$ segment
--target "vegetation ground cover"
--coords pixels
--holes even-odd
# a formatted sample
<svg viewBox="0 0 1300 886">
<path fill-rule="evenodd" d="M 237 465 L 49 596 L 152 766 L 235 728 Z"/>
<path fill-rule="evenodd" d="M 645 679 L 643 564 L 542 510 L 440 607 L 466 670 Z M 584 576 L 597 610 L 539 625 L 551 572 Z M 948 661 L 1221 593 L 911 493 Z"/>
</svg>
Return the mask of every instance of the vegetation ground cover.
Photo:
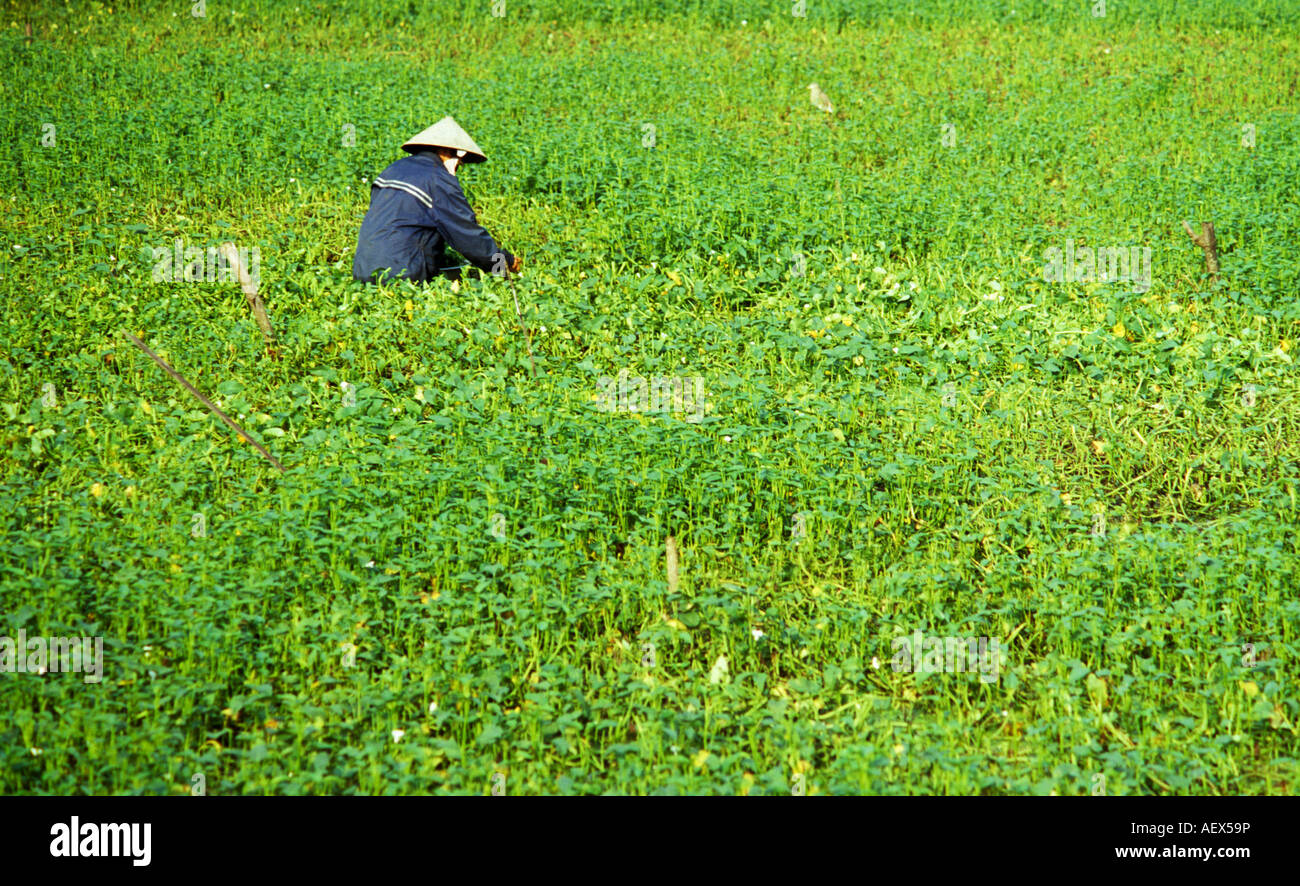
<svg viewBox="0 0 1300 886">
<path fill-rule="evenodd" d="M 5 179 L 0 198 L 4 354 L 0 356 L 0 632 L 105 638 L 105 679 L 89 685 L 70 674 L 4 674 L 0 789 L 12 793 L 189 793 L 198 773 L 212 794 L 459 793 L 892 793 L 1295 793 L 1297 773 L 1297 524 L 1300 124 L 1297 120 L 1297 11 L 1285 2 L 1117 3 L 1097 18 L 1086 3 L 810 3 L 801 18 L 786 5 L 600 2 L 416 4 L 337 3 L 142 4 L 7 5 L 0 11 Z M 506 281 L 362 286 L 350 281 L 351 253 L 370 185 L 405 137 L 452 113 L 491 157 L 461 177 L 483 224 L 529 263 L 514 285 L 532 336 L 535 378 Z M 237 285 L 152 281 L 153 249 L 255 246 L 280 356 L 269 357 Z M 896 670 L 895 637 L 994 637 L 1006 651 L 998 677 Z M 1150 249 L 1151 284 L 1045 281 L 1045 253 L 1068 246 Z M 703 415 L 600 410 L 600 377 L 704 379 Z M 272 451 L 288 470 L 277 473 L 121 336 L 134 331 Z M 1215 223 L 1223 271 L 1211 282 L 1181 220 Z M 813 80 L 836 102 L 831 116 L 807 100 Z M 681 553 L 677 577 L 665 568 L 669 536 Z"/>
</svg>

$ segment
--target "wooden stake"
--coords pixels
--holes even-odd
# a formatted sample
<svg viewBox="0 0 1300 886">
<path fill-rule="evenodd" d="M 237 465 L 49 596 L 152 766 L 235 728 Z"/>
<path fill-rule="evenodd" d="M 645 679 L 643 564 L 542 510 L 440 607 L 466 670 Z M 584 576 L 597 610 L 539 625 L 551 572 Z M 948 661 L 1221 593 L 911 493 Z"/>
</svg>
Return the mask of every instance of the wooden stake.
<svg viewBox="0 0 1300 886">
<path fill-rule="evenodd" d="M 276 467 L 282 474 L 285 470 L 281 463 L 260 444 L 254 440 L 238 425 L 211 401 L 131 332 L 124 331 L 125 336 L 209 409 L 215 415 L 238 434 L 240 439 L 250 444 Z"/>
<path fill-rule="evenodd" d="M 1201 222 L 1201 232 L 1197 235 L 1189 221 L 1184 220 L 1183 224 L 1187 233 L 1194 243 L 1203 249 L 1206 265 L 1212 283 L 1217 281 L 1219 266 L 1217 251 L 1217 241 L 1213 224 L 1209 222 Z"/>
<path fill-rule="evenodd" d="M 273 331 L 262 298 L 258 293 L 259 281 L 253 279 L 241 262 L 237 248 L 233 242 L 225 242 L 219 248 L 219 253 L 235 271 L 242 290 L 261 330 L 266 348 L 272 356 L 279 356 L 273 345 L 275 341 Z"/>
<path fill-rule="evenodd" d="M 666 541 L 666 574 L 668 590 L 670 594 L 676 593 L 679 582 L 679 562 L 677 545 L 674 536 L 668 535 Z"/>
<path fill-rule="evenodd" d="M 532 378 L 536 379 L 536 371 L 535 364 L 531 347 L 531 331 L 524 322 L 520 308 L 513 276 L 506 270 L 506 275 L 510 288 L 515 307 L 518 320 L 526 335 L 526 344 L 528 355 L 530 359 L 530 369 Z"/>
</svg>

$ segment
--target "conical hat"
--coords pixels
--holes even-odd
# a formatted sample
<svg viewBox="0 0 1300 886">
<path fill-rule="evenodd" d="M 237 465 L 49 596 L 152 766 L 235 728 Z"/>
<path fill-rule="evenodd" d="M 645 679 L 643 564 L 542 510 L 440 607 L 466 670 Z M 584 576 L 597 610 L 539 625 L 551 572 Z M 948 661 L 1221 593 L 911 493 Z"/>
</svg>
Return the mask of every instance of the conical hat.
<svg viewBox="0 0 1300 886">
<path fill-rule="evenodd" d="M 402 145 L 402 149 L 412 152 L 425 147 L 441 147 L 465 152 L 461 162 L 474 163 L 486 161 L 486 156 L 474 141 L 456 122 L 452 117 L 447 116 L 413 137 Z"/>
</svg>

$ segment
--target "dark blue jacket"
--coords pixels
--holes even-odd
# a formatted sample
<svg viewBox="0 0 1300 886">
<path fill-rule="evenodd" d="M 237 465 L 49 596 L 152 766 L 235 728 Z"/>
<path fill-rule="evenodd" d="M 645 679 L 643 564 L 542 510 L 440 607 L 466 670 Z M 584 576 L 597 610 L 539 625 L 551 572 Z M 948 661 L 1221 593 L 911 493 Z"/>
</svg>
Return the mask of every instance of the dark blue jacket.
<svg viewBox="0 0 1300 886">
<path fill-rule="evenodd" d="M 515 257 L 501 248 L 476 218 L 456 177 L 447 171 L 436 153 L 424 151 L 396 160 L 373 181 L 369 208 L 361 226 L 353 267 L 354 279 L 370 282 L 382 270 L 417 281 L 431 280 L 443 269 L 456 266 L 446 256 L 445 247 L 449 245 L 476 267 L 489 272 L 494 271 L 494 255 L 500 253 L 508 267 Z"/>
</svg>

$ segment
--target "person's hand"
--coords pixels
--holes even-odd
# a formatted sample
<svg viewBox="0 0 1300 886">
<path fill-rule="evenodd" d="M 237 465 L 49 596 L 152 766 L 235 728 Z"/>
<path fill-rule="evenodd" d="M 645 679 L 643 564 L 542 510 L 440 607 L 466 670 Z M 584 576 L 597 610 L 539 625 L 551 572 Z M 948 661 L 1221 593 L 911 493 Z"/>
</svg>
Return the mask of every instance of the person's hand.
<svg viewBox="0 0 1300 886">
<path fill-rule="evenodd" d="M 522 258 L 517 255 L 513 257 L 513 261 L 508 270 L 512 273 L 518 273 L 522 267 Z"/>
</svg>

